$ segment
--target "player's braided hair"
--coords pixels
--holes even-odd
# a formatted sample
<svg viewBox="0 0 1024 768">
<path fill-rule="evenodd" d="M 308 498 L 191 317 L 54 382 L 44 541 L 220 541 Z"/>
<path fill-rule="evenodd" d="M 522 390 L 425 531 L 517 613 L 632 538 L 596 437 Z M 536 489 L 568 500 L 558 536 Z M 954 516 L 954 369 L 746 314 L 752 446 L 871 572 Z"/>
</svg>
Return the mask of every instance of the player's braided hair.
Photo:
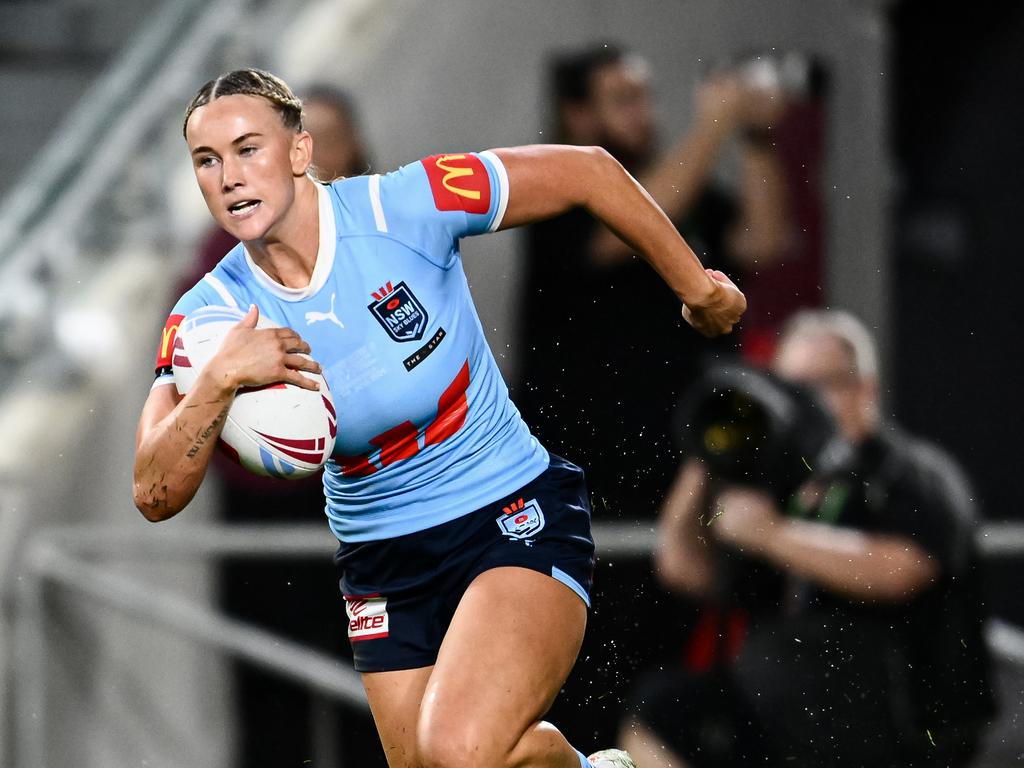
<svg viewBox="0 0 1024 768">
<path fill-rule="evenodd" d="M 302 130 L 302 103 L 283 80 L 268 72 L 252 68 L 232 71 L 206 83 L 199 90 L 187 108 L 183 124 L 184 136 L 188 121 L 195 109 L 205 105 L 220 97 L 232 95 L 248 95 L 261 97 L 269 101 L 274 108 L 281 116 L 286 128 L 297 131 Z"/>
</svg>

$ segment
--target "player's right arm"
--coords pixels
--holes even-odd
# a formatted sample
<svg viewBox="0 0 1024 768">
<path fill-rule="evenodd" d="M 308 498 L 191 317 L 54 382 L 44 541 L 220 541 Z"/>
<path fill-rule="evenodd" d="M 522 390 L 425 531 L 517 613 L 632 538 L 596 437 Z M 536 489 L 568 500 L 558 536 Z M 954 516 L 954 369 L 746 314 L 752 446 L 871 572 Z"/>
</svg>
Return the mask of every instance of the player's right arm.
<svg viewBox="0 0 1024 768">
<path fill-rule="evenodd" d="M 203 369 L 192 389 L 182 398 L 172 383 L 154 385 L 143 408 L 137 428 L 132 500 L 147 520 L 158 522 L 173 517 L 190 502 L 203 479 L 233 400 L 239 387 L 258 386 L 283 381 L 314 391 L 319 385 L 302 375 L 299 371 L 320 372 L 320 365 L 303 355 L 310 353 L 309 345 L 293 330 L 288 328 L 256 329 L 258 310 L 253 306 L 242 321 L 228 333 L 219 351 Z"/>
<path fill-rule="evenodd" d="M 711 337 L 730 332 L 746 309 L 746 299 L 733 282 L 720 271 L 705 268 L 659 206 L 614 157 L 602 148 L 558 145 L 534 145 L 492 150 L 505 166 L 508 178 L 508 202 L 500 227 L 507 228 L 531 223 L 562 214 L 575 207 L 582 207 L 649 262 L 682 302 L 684 319 L 702 334 Z"/>
</svg>

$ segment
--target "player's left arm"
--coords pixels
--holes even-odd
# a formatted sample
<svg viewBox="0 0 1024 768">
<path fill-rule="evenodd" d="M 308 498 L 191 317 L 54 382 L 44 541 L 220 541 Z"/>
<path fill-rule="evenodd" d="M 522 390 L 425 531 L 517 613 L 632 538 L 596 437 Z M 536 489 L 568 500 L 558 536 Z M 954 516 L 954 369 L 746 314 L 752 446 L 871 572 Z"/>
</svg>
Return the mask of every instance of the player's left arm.
<svg viewBox="0 0 1024 768">
<path fill-rule="evenodd" d="M 508 202 L 500 228 L 505 229 L 553 217 L 576 207 L 585 208 L 651 264 L 684 304 L 684 317 L 701 333 L 711 336 L 729 332 L 744 312 L 746 304 L 743 294 L 723 273 L 705 268 L 655 201 L 611 155 L 601 148 L 558 145 L 536 145 L 493 150 L 504 166 L 508 177 Z"/>
</svg>

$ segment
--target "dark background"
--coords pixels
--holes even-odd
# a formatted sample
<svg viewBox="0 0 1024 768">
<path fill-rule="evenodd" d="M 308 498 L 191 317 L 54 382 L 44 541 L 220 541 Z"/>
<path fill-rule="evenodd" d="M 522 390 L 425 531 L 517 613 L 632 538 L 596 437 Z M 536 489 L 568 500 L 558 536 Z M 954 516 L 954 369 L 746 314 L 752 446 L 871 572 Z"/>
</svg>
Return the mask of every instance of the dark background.
<svg viewBox="0 0 1024 768">
<path fill-rule="evenodd" d="M 1024 164 L 1024 106 L 1019 96 L 1024 90 L 1024 5 L 991 1 L 971 5 L 969 13 L 961 4 L 912 1 L 901 3 L 893 10 L 891 34 L 895 79 L 889 95 L 892 123 L 891 145 L 897 172 L 897 207 L 895 217 L 895 273 L 890 307 L 894 317 L 893 406 L 897 417 L 911 430 L 934 438 L 963 462 L 972 479 L 987 518 L 1022 520 L 1024 516 L 1019 500 L 1024 482 L 1021 403 L 1022 369 L 1019 345 L 1024 327 L 1018 288 L 1024 275 L 1020 239 L 1024 200 L 1019 173 Z M 1019 624 L 1024 618 L 1024 597 L 1018 589 L 990 589 L 993 608 Z M 1014 561 L 989 561 L 993 584 L 1013 584 Z"/>
</svg>

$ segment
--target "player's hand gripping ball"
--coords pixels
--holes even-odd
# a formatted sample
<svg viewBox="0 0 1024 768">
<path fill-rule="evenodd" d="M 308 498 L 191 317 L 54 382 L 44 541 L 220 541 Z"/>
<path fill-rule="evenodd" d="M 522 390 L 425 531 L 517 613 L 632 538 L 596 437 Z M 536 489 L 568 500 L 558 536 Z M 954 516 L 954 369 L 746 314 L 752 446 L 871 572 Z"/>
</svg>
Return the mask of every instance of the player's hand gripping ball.
<svg viewBox="0 0 1024 768">
<path fill-rule="evenodd" d="M 335 406 L 326 381 L 322 375 L 302 371 L 303 375 L 320 383 L 320 391 L 312 391 L 284 382 L 238 389 L 221 434 L 222 447 L 246 469 L 259 475 L 296 479 L 314 474 L 329 459 L 334 448 L 337 426 Z M 182 396 L 194 385 L 200 372 L 220 347 L 226 335 L 246 315 L 237 308 L 209 306 L 194 311 L 181 322 L 174 343 L 172 366 L 176 388 Z M 261 315 L 256 328 L 280 327 Z"/>
</svg>

